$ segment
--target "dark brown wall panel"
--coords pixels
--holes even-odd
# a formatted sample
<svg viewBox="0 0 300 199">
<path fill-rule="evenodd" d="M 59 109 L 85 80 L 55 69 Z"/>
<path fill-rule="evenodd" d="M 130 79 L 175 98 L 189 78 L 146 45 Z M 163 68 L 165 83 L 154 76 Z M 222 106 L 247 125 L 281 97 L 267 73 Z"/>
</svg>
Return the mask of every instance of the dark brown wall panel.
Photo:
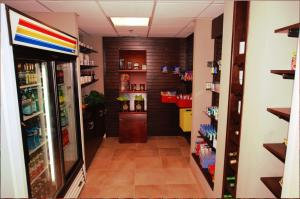
<svg viewBox="0 0 300 199">
<path fill-rule="evenodd" d="M 166 65 L 172 66 L 177 65 L 184 67 L 186 66 L 187 58 L 187 43 L 186 39 L 176 38 L 139 38 L 105 37 L 103 40 L 105 66 L 105 76 L 104 74 L 105 87 L 106 105 L 108 112 L 106 119 L 107 131 L 107 136 L 118 136 L 118 104 L 116 100 L 119 94 L 119 75 L 118 71 L 119 67 L 119 50 L 146 50 L 147 63 L 147 84 L 148 102 L 147 106 L 148 110 L 148 135 L 176 135 L 179 133 L 178 120 L 178 108 L 173 104 L 162 104 L 160 101 L 160 90 L 182 90 L 184 86 L 177 75 L 161 73 L 161 66 Z M 191 55 L 188 59 L 192 59 Z"/>
</svg>

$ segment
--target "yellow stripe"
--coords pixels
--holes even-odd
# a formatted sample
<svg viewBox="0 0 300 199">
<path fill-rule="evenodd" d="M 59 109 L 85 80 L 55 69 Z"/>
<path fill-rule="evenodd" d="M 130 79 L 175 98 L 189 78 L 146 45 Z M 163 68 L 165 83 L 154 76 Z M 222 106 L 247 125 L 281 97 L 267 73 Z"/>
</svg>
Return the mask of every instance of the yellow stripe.
<svg viewBox="0 0 300 199">
<path fill-rule="evenodd" d="M 75 49 L 75 45 L 73 44 L 68 43 L 51 37 L 49 36 L 48 36 L 35 32 L 29 30 L 21 27 L 19 26 L 18 25 L 17 32 L 17 33 L 28 36 L 42 40 L 52 43 L 64 46 L 65 47 L 66 47 L 70 48 Z"/>
</svg>

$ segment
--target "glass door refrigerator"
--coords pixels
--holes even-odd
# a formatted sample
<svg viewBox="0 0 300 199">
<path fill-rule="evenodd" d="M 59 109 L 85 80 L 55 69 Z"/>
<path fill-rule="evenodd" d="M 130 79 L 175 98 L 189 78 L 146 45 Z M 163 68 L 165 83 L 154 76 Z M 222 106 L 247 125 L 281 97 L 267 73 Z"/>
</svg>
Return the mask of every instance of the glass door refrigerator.
<svg viewBox="0 0 300 199">
<path fill-rule="evenodd" d="M 19 106 L 19 114 L 15 119 L 20 120 L 21 132 L 9 132 L 22 137 L 23 143 L 23 157 L 17 158 L 24 158 L 28 195 L 23 197 L 32 197 L 37 198 L 75 196 L 74 193 L 78 194 L 84 183 L 81 131 L 79 109 L 77 75 L 76 65 L 77 51 L 77 39 L 67 34 L 50 27 L 13 9 L 6 7 L 9 37 L 13 56 L 12 64 L 5 67 L 14 67 L 15 79 L 11 80 L 16 82 L 17 104 L 11 104 L 11 106 Z"/>
</svg>

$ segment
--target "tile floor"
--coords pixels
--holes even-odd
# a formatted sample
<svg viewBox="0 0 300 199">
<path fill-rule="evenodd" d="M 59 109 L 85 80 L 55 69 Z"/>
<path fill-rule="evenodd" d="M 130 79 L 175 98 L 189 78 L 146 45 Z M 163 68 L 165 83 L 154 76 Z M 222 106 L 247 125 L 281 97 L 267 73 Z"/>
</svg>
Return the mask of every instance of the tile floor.
<svg viewBox="0 0 300 199">
<path fill-rule="evenodd" d="M 189 146 L 184 138 L 180 137 L 149 137 L 147 143 L 135 144 L 120 144 L 117 138 L 109 138 L 105 139 L 98 151 L 88 171 L 87 178 L 87 182 L 81 193 L 80 197 L 85 198 L 151 198 L 155 197 L 166 198 L 201 198 L 205 197 L 191 170 L 189 160 Z"/>
</svg>

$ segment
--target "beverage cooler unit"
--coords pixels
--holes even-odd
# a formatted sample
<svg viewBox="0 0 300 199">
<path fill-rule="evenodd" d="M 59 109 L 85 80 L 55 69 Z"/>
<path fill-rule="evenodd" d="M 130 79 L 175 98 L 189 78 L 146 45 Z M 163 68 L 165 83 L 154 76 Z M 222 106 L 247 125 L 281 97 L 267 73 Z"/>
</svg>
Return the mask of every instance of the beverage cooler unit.
<svg viewBox="0 0 300 199">
<path fill-rule="evenodd" d="M 77 197 L 84 183 L 84 176 L 80 119 L 76 62 L 77 54 L 77 39 L 69 35 L 44 24 L 2 4 L 1 9 L 1 63 L 3 79 L 1 87 L 5 89 L 10 84 L 13 89 L 6 94 L 1 91 L 2 99 L 10 103 L 3 106 L 19 107 L 19 112 L 12 112 L 3 115 L 10 115 L 10 122 L 8 126 L 15 125 L 19 130 L 8 132 L 8 128 L 4 133 L 6 137 L 18 146 L 17 140 L 22 140 L 21 147 L 14 147 L 11 152 L 0 149 L 11 157 L 17 154 L 13 159 L 24 159 L 24 164 L 20 172 L 25 172 L 26 182 L 19 182 L 16 186 L 23 187 L 23 183 L 27 183 L 27 189 L 21 197 L 45 198 L 64 197 Z M 1 165 L 6 164 L 1 160 Z"/>
</svg>

